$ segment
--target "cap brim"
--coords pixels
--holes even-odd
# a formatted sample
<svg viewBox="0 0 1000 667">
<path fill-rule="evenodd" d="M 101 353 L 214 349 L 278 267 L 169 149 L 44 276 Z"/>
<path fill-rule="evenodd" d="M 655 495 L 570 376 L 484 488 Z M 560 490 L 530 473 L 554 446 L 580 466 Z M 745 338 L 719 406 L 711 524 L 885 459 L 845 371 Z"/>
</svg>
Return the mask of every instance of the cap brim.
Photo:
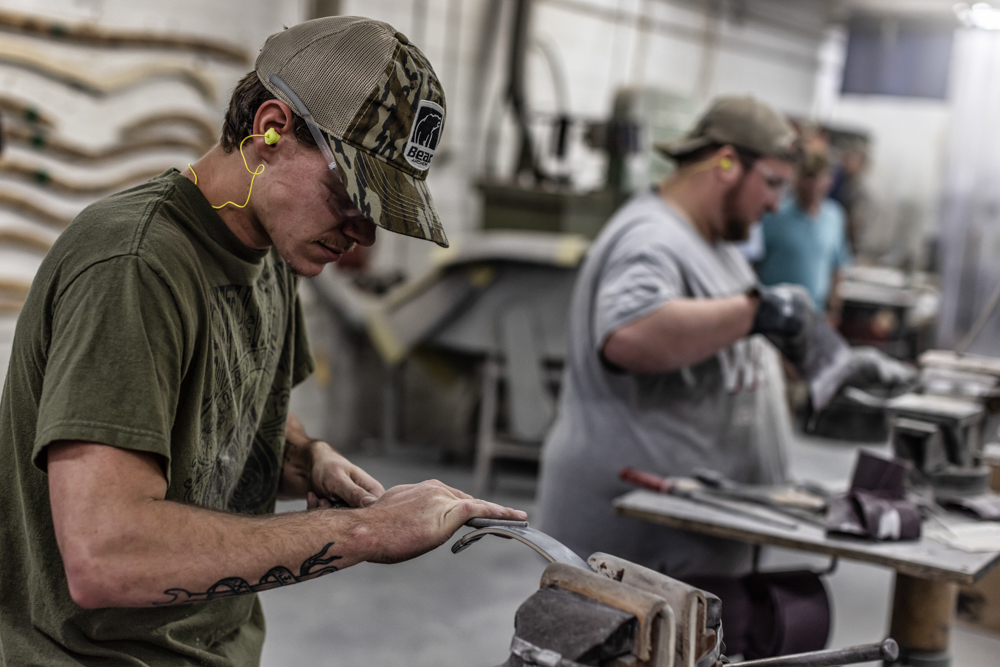
<svg viewBox="0 0 1000 667">
<path fill-rule="evenodd" d="M 654 148 L 668 157 L 675 158 L 689 154 L 711 144 L 713 139 L 703 136 L 693 138 L 685 137 L 673 142 L 655 144 Z"/>
<path fill-rule="evenodd" d="M 433 242 L 444 248 L 450 246 L 435 208 L 425 180 L 418 179 L 367 153 L 356 148 L 349 143 L 328 135 L 331 148 L 347 192 L 360 211 L 379 226 L 389 231 Z"/>
</svg>

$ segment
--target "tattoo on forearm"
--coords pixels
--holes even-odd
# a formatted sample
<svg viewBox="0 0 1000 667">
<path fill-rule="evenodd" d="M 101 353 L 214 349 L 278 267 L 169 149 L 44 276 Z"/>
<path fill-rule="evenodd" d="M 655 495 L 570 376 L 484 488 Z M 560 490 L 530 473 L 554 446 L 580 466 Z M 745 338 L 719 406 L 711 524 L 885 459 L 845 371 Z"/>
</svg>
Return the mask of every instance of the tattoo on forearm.
<svg viewBox="0 0 1000 667">
<path fill-rule="evenodd" d="M 304 581 L 337 571 L 338 567 L 330 564 L 343 557 L 328 554 L 334 543 L 330 541 L 319 552 L 306 559 L 300 567 L 298 576 L 284 566 L 273 567 L 263 576 L 257 584 L 252 584 L 240 577 L 229 577 L 219 580 L 203 593 L 193 593 L 183 588 L 172 588 L 163 592 L 172 599 L 153 603 L 157 606 L 161 606 L 211 600 L 267 590 Z"/>
</svg>

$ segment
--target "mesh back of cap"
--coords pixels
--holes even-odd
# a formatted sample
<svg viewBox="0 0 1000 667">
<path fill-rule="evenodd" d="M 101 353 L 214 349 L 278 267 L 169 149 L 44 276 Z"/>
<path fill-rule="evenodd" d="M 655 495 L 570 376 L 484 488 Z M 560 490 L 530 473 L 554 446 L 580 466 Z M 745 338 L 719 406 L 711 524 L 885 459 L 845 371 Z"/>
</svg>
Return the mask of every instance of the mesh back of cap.
<svg viewBox="0 0 1000 667">
<path fill-rule="evenodd" d="M 269 77 L 274 72 L 297 94 L 321 127 L 336 136 L 342 136 L 353 119 L 375 90 L 398 44 L 394 29 L 387 24 L 358 17 L 328 17 L 305 22 L 269 37 L 256 61 L 256 71 L 261 82 L 280 99 L 291 104 L 284 94 L 270 84 Z"/>
</svg>

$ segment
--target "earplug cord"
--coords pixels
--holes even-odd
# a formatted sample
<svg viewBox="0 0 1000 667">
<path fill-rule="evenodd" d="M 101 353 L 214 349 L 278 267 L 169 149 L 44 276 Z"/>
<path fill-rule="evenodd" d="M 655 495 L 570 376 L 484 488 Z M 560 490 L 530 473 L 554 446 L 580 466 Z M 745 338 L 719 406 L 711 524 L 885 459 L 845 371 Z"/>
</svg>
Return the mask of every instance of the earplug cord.
<svg viewBox="0 0 1000 667">
<path fill-rule="evenodd" d="M 689 178 L 699 173 L 710 170 L 718 166 L 725 170 L 732 168 L 732 160 L 727 157 L 723 157 L 717 160 L 709 158 L 702 162 L 697 163 L 679 171 L 679 176 L 684 179 Z"/>
<path fill-rule="evenodd" d="M 243 144 L 249 139 L 255 137 L 265 137 L 265 142 L 270 145 L 275 144 L 280 136 L 272 128 L 263 134 L 252 134 L 245 137 L 241 142 L 239 146 L 239 150 L 247 172 L 251 174 L 251 181 L 246 200 L 242 206 L 232 201 L 228 201 L 221 205 L 212 205 L 212 209 L 221 209 L 228 205 L 231 205 L 239 209 L 245 208 L 249 203 L 255 178 L 264 172 L 266 166 L 262 163 L 253 170 L 250 170 L 243 149 Z M 191 171 L 194 177 L 194 184 L 198 185 L 198 177 L 193 167 L 189 162 L 188 167 Z"/>
</svg>

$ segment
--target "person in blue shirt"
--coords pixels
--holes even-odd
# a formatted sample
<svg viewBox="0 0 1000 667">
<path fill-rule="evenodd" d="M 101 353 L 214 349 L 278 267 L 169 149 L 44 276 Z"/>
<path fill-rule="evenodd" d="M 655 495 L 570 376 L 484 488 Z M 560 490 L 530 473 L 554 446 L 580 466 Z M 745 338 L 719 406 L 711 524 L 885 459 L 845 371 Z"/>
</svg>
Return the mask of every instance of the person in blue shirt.
<svg viewBox="0 0 1000 667">
<path fill-rule="evenodd" d="M 764 217 L 760 224 L 764 255 L 757 266 L 760 281 L 765 285 L 788 283 L 801 285 L 809 291 L 817 312 L 828 312 L 835 318 L 840 308 L 836 302 L 835 287 L 840 269 L 851 262 L 846 230 L 846 217 L 842 206 L 828 196 L 832 182 L 828 161 L 823 154 L 807 153 L 800 163 L 794 194 L 785 197 L 778 211 Z"/>
</svg>

